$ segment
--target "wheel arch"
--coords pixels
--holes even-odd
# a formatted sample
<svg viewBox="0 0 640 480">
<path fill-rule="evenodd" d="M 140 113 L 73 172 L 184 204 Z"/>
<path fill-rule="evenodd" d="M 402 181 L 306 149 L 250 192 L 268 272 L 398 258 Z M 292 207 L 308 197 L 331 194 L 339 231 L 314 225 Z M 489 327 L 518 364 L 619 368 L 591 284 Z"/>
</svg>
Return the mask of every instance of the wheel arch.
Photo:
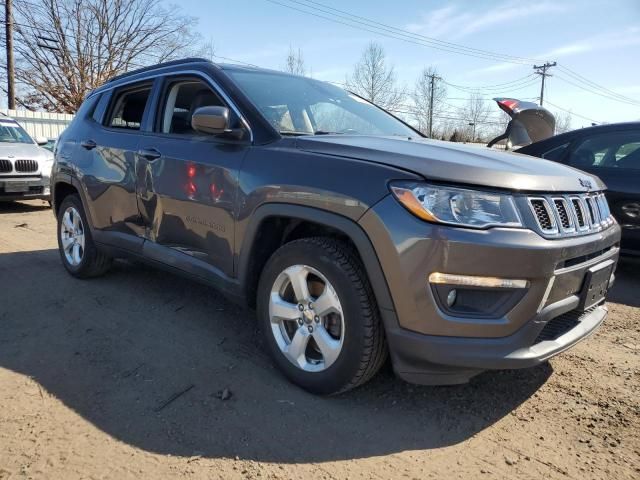
<svg viewBox="0 0 640 480">
<path fill-rule="evenodd" d="M 85 214 L 89 223 L 89 227 L 93 232 L 93 224 L 91 216 L 91 211 L 85 197 L 85 192 L 79 179 L 71 175 L 57 175 L 53 184 L 52 195 L 53 211 L 56 218 L 61 204 L 68 195 L 75 194 L 79 196 L 84 208 Z"/>
<path fill-rule="evenodd" d="M 335 213 L 304 206 L 274 203 L 261 205 L 254 212 L 244 233 L 238 257 L 239 258 L 237 270 L 238 278 L 245 292 L 247 302 L 254 307 L 257 283 L 264 264 L 275 250 L 288 241 L 309 236 L 330 236 L 345 240 L 352 244 L 364 267 L 373 290 L 379 308 L 389 311 L 395 311 L 386 279 L 374 248 L 365 231 L 353 220 Z"/>
</svg>

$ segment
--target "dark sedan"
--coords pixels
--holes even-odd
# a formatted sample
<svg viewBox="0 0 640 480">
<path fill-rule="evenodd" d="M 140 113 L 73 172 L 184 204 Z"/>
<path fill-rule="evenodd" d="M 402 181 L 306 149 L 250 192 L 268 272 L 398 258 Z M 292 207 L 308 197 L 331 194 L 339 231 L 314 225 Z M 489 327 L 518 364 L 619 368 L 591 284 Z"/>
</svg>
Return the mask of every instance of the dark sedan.
<svg viewBox="0 0 640 480">
<path fill-rule="evenodd" d="M 606 195 L 611 209 L 622 228 L 621 253 L 640 257 L 640 122 L 630 122 L 589 127 L 554 136 L 528 145 L 516 150 L 517 152 L 559 162 L 596 175 L 602 179 L 608 188 Z"/>
</svg>

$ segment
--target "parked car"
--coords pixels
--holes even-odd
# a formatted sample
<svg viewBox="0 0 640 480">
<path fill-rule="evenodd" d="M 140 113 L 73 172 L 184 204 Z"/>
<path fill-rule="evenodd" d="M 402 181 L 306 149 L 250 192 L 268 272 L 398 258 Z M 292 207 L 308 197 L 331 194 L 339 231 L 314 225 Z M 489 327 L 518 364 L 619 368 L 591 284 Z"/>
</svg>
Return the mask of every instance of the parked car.
<svg viewBox="0 0 640 480">
<path fill-rule="evenodd" d="M 517 152 L 559 162 L 598 176 L 607 186 L 605 194 L 614 216 L 622 227 L 621 254 L 640 257 L 640 122 L 631 122 L 595 126 L 572 131 L 543 140 L 518 149 Z"/>
<path fill-rule="evenodd" d="M 363 384 L 376 373 L 389 354 L 396 373 L 405 380 L 426 384 L 464 383 L 485 369 L 532 367 L 567 349 L 594 331 L 606 316 L 605 297 L 616 266 L 620 229 L 610 214 L 599 178 L 558 164 L 514 154 L 425 139 L 405 123 L 354 94 L 322 81 L 262 69 L 216 64 L 200 59 L 187 59 L 146 68 L 116 77 L 91 93 L 58 141 L 52 181 L 61 262 L 70 274 L 84 279 L 106 273 L 114 257 L 130 256 L 215 286 L 231 297 L 256 308 L 264 342 L 277 365 L 291 381 L 317 394 L 338 393 Z"/>
<path fill-rule="evenodd" d="M 41 147 L 52 152 L 54 151 L 56 139 L 54 138 L 49 138 L 43 146 Z"/>
<path fill-rule="evenodd" d="M 0 201 L 24 200 L 29 199 L 50 199 L 50 176 L 53 163 L 53 154 L 39 146 L 44 144 L 48 141 L 43 138 L 32 139 L 30 135 L 13 119 L 0 113 Z"/>
<path fill-rule="evenodd" d="M 497 105 L 512 118 L 504 133 L 489 142 L 488 148 L 504 139 L 507 149 L 512 149 L 516 152 L 556 161 L 598 176 L 607 186 L 605 194 L 614 216 L 622 228 L 621 254 L 629 256 L 640 256 L 640 122 L 634 122 L 600 125 L 576 130 L 553 136 L 555 127 L 555 117 L 543 107 L 532 102 L 525 102 L 511 98 L 495 98 Z"/>
</svg>

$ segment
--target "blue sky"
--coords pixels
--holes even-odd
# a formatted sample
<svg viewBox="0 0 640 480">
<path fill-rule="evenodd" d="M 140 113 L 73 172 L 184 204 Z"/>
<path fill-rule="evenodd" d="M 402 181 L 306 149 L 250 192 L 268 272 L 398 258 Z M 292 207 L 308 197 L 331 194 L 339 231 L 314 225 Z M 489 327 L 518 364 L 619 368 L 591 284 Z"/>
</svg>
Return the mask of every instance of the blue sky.
<svg viewBox="0 0 640 480">
<path fill-rule="evenodd" d="M 554 61 L 595 83 L 640 102 L 640 0 L 586 0 L 524 1 L 494 0 L 490 1 L 398 0 L 391 2 L 355 0 L 315 0 L 321 4 L 353 13 L 381 23 L 445 41 L 506 55 Z M 236 0 L 232 2 L 181 0 L 180 5 L 188 14 L 199 18 L 197 28 L 205 39 L 213 41 L 217 55 L 272 68 L 282 68 L 289 47 L 300 48 L 315 78 L 342 82 L 352 69 L 368 42 L 374 40 L 383 45 L 401 83 L 411 88 L 423 67 L 433 64 L 446 81 L 461 86 L 488 87 L 523 78 L 533 72 L 530 64 L 515 64 L 496 59 L 477 58 L 446 52 L 343 25 L 309 15 L 263 0 Z M 555 68 L 545 93 L 548 108 L 558 111 L 553 105 L 572 111 L 574 115 L 572 125 L 577 127 L 591 123 L 585 118 L 608 122 L 640 120 L 640 107 L 601 97 L 571 84 L 578 84 L 602 91 L 579 80 L 565 70 Z M 539 82 L 519 89 L 483 88 L 487 98 L 494 96 L 535 97 L 539 96 Z M 452 108 L 463 104 L 468 92 L 449 87 L 447 92 Z M 276 0 L 298 8 L 302 6 L 289 0 Z"/>
</svg>

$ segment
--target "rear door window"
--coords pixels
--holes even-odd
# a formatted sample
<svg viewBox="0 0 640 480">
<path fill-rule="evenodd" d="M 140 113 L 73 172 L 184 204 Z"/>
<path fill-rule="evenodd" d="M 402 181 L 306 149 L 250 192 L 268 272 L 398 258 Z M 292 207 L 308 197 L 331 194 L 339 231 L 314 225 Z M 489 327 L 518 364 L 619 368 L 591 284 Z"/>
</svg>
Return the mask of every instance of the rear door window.
<svg viewBox="0 0 640 480">
<path fill-rule="evenodd" d="M 141 126 L 146 106 L 150 97 L 151 87 L 149 84 L 144 86 L 135 88 L 115 93 L 112 97 L 114 99 L 111 106 L 109 115 L 105 124 L 109 127 L 131 130 L 139 130 Z"/>
<path fill-rule="evenodd" d="M 584 140 L 572 153 L 569 159 L 569 164 L 574 167 L 584 169 L 598 169 L 603 168 L 626 170 L 640 170 L 640 132 L 612 132 L 612 133 L 597 135 Z"/>
</svg>

